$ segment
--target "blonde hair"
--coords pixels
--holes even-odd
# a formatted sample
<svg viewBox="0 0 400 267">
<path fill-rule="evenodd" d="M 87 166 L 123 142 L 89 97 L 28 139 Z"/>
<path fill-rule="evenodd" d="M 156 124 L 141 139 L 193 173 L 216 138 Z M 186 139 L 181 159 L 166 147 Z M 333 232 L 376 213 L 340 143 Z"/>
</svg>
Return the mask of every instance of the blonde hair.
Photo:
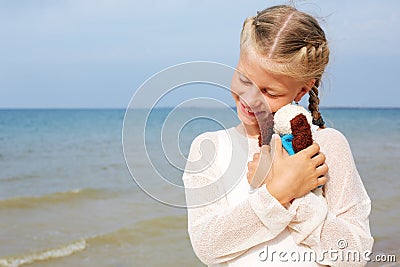
<svg viewBox="0 0 400 267">
<path fill-rule="evenodd" d="M 269 66 L 272 72 L 292 77 L 305 82 L 315 78 L 316 81 L 309 93 L 309 103 L 308 108 L 312 114 L 313 118 L 313 124 L 324 127 L 324 122 L 319 111 L 319 106 L 318 88 L 321 83 L 321 77 L 329 61 L 329 52 L 328 43 L 324 32 L 315 18 L 290 6 L 282 5 L 271 7 L 258 12 L 256 16 L 247 18 L 244 22 L 240 40 L 240 46 L 241 50 L 251 46 L 260 55 L 269 62 Z"/>
</svg>

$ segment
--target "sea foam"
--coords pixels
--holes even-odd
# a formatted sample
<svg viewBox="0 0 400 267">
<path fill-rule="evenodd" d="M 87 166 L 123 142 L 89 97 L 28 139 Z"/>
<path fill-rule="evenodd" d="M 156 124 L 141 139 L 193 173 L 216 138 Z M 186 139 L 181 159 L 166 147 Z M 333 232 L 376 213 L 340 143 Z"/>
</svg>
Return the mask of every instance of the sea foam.
<svg viewBox="0 0 400 267">
<path fill-rule="evenodd" d="M 86 247 L 86 240 L 79 240 L 77 241 L 57 248 L 53 248 L 43 251 L 39 252 L 35 252 L 27 254 L 17 255 L 5 258 L 0 258 L 0 267 L 17 267 L 26 264 L 32 263 L 36 261 L 40 261 L 57 258 L 68 256 L 74 253 L 84 250 Z"/>
</svg>

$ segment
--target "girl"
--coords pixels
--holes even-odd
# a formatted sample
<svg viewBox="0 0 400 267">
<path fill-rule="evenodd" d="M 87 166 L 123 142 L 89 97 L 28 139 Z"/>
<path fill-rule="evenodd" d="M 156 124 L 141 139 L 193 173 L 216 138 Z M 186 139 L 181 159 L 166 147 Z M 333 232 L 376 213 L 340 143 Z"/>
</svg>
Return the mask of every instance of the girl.
<svg viewBox="0 0 400 267">
<path fill-rule="evenodd" d="M 324 32 L 314 18 L 289 6 L 276 6 L 264 10 L 245 20 L 241 34 L 240 57 L 231 85 L 232 94 L 236 104 L 240 124 L 225 131 L 208 132 L 196 137 L 191 146 L 187 165 L 183 176 L 188 206 L 193 207 L 188 209 L 188 231 L 194 251 L 201 261 L 210 266 L 363 266 L 372 248 L 373 241 L 369 227 L 369 218 L 371 203 L 357 170 L 346 138 L 338 131 L 324 126 L 324 122 L 318 109 L 318 89 L 322 75 L 329 60 L 329 48 Z M 263 101 L 268 104 L 272 114 L 288 103 L 300 101 L 305 94 L 309 95 L 309 109 L 312 114 L 315 127 L 313 131 L 314 144 L 292 156 L 288 156 L 282 148 L 280 139 L 273 135 L 275 154 L 270 171 L 256 192 L 248 194 L 249 182 L 259 166 L 266 163 L 260 160 L 258 144 L 259 126 L 255 114 Z M 260 94 L 248 94 L 251 86 L 258 88 Z M 226 186 L 230 178 L 239 181 L 233 186 Z M 324 184 L 322 193 L 312 190 Z M 248 170 L 242 168 L 249 160 Z"/>
</svg>

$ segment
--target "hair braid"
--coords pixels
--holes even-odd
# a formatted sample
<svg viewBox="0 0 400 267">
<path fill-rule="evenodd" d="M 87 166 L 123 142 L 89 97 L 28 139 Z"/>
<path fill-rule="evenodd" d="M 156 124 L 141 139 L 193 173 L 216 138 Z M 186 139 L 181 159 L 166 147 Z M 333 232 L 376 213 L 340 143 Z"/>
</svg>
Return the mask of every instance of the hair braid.
<svg viewBox="0 0 400 267">
<path fill-rule="evenodd" d="M 309 103 L 308 108 L 312 114 L 313 119 L 312 122 L 313 124 L 318 126 L 322 128 L 325 128 L 325 123 L 320 112 L 319 111 L 319 106 L 320 100 L 318 96 L 319 91 L 318 88 L 320 84 L 320 80 L 318 78 L 309 93 Z"/>
</svg>

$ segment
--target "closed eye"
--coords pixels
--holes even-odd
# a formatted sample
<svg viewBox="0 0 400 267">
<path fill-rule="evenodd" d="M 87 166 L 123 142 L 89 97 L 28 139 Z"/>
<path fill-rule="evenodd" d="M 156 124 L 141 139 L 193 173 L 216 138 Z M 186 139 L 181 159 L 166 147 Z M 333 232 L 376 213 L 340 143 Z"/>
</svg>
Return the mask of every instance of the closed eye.
<svg viewBox="0 0 400 267">
<path fill-rule="evenodd" d="M 239 72 L 238 73 L 238 78 L 240 82 L 244 85 L 248 86 L 253 84 L 251 80 L 249 80 L 246 76 Z"/>
<path fill-rule="evenodd" d="M 278 95 L 271 93 L 268 89 L 264 88 L 262 89 L 261 90 L 262 93 L 267 95 L 273 98 L 277 98 L 281 96 L 279 95 Z"/>
<path fill-rule="evenodd" d="M 253 83 L 249 80 L 245 80 L 241 78 L 239 78 L 240 82 L 244 85 L 252 85 Z"/>
</svg>

